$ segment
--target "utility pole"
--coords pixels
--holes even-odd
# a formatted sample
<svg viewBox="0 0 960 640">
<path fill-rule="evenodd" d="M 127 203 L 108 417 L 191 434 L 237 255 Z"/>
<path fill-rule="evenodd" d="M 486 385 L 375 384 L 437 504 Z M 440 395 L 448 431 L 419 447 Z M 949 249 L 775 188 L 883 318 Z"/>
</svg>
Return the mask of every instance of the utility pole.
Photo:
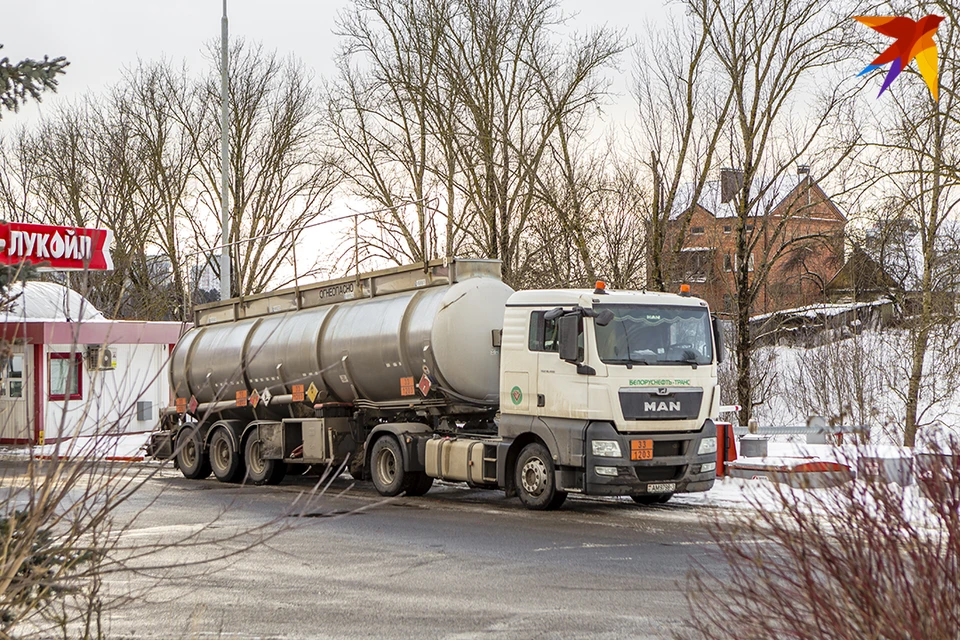
<svg viewBox="0 0 960 640">
<path fill-rule="evenodd" d="M 229 106 L 228 83 L 228 33 L 227 0 L 223 0 L 223 14 L 221 24 L 221 162 L 221 214 L 222 236 L 222 251 L 220 261 L 220 300 L 231 298 L 230 224 L 229 213 Z"/>
</svg>

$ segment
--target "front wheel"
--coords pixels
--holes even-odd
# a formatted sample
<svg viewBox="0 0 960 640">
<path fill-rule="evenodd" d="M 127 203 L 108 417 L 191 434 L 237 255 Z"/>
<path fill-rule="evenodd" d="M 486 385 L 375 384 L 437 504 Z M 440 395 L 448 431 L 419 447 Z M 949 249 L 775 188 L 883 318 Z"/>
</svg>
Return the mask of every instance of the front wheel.
<svg viewBox="0 0 960 640">
<path fill-rule="evenodd" d="M 371 452 L 371 473 L 374 486 L 381 495 L 389 497 L 397 496 L 407 489 L 408 478 L 403 468 L 403 457 L 398 443 L 392 436 L 383 436 L 376 441 Z"/>
<path fill-rule="evenodd" d="M 556 489 L 556 476 L 553 462 L 546 447 L 539 443 L 531 443 L 522 450 L 518 459 L 515 474 L 515 483 L 519 499 L 526 508 L 534 510 L 552 510 L 560 507 L 567 497 L 567 493 Z"/>
<path fill-rule="evenodd" d="M 247 440 L 245 447 L 246 476 L 248 481 L 255 485 L 272 485 L 279 484 L 286 475 L 286 463 L 281 460 L 270 459 L 266 460 L 262 458 L 262 442 L 253 434 Z"/>
</svg>

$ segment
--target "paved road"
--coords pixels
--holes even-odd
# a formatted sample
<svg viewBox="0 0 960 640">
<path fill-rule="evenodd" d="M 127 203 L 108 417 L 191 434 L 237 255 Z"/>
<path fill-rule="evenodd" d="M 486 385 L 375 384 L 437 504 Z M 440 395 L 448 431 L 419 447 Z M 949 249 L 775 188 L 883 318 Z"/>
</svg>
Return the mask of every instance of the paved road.
<svg viewBox="0 0 960 640">
<path fill-rule="evenodd" d="M 283 517 L 299 494 L 310 489 L 313 480 L 299 479 L 275 488 L 223 485 L 214 480 L 188 481 L 172 470 L 150 481 L 131 509 L 155 500 L 124 538 L 130 543 L 195 535 L 202 525 L 218 517 L 216 525 L 198 535 L 207 538 L 279 519 L 292 529 L 199 575 L 202 568 L 179 566 L 168 572 L 151 572 L 164 578 L 144 596 L 110 616 L 110 637 L 269 638 L 530 638 L 534 637 L 661 638 L 683 625 L 687 612 L 682 590 L 686 573 L 694 560 L 711 564 L 710 544 L 700 524 L 706 509 L 678 504 L 643 508 L 626 501 L 571 497 L 560 512 L 529 512 L 499 492 L 470 490 L 456 485 L 437 486 L 425 497 L 383 501 L 368 484 L 339 479 L 306 506 L 304 518 Z M 212 551 L 210 547 L 180 547 L 162 554 L 162 560 L 181 566 Z M 141 589 L 155 584 L 154 577 L 113 578 L 112 589 Z"/>
</svg>

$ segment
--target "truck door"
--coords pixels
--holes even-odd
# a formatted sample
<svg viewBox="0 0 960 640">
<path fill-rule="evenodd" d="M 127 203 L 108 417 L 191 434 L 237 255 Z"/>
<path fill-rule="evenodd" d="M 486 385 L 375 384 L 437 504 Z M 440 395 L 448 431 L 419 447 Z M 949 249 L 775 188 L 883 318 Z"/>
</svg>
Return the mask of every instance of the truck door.
<svg viewBox="0 0 960 640">
<path fill-rule="evenodd" d="M 544 417 L 583 418 L 587 417 L 588 383 L 589 377 L 577 373 L 576 365 L 561 360 L 559 356 L 558 334 L 556 320 L 548 320 L 544 318 L 545 311 L 534 311 L 531 315 L 531 351 L 535 350 L 538 354 L 537 379 L 536 389 L 537 415 Z M 580 341 L 582 354 L 584 334 L 581 319 Z"/>
</svg>

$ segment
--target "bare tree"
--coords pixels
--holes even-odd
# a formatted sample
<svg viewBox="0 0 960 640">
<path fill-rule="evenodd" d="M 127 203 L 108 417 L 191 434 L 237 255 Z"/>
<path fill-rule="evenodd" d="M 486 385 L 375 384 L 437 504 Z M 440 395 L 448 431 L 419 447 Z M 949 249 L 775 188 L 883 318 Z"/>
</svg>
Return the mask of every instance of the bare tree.
<svg viewBox="0 0 960 640">
<path fill-rule="evenodd" d="M 887 483 L 894 477 L 878 469 L 832 490 L 796 491 L 777 483 L 754 499 L 751 508 L 713 520 L 712 535 L 729 570 L 714 576 L 701 569 L 692 575 L 689 591 L 692 630 L 678 635 L 687 638 L 804 638 L 827 639 L 896 638 L 954 638 L 960 625 L 960 561 L 960 520 L 957 516 L 960 496 L 960 452 L 956 440 L 933 455 L 917 460 L 916 477 L 920 491 Z"/>
<path fill-rule="evenodd" d="M 320 124 L 317 96 L 301 63 L 292 59 L 282 61 L 255 44 L 235 43 L 230 54 L 231 235 L 234 295 L 250 295 L 264 291 L 269 286 L 292 282 L 293 276 L 282 269 L 291 267 L 296 245 L 303 239 L 304 227 L 318 220 L 329 203 L 329 197 L 337 181 L 328 158 L 324 156 L 320 146 Z M 219 218 L 220 196 L 220 125 L 219 68 L 195 90 L 172 96 L 171 112 L 184 128 L 197 161 L 193 176 L 197 185 L 191 199 L 196 228 L 220 228 L 209 222 Z M 224 240 L 213 235 L 199 239 L 200 249 L 209 251 Z M 316 272 L 317 263 L 306 267 L 297 266 L 300 277 Z"/>
<path fill-rule="evenodd" d="M 338 58 L 338 77 L 327 90 L 327 121 L 331 139 L 340 155 L 339 168 L 350 187 L 350 192 L 379 209 L 371 220 L 381 233 L 362 235 L 364 253 L 400 264 L 427 260 L 439 242 L 432 224 L 433 202 L 445 197 L 447 222 L 443 236 L 445 255 L 453 255 L 459 216 L 453 184 L 455 169 L 445 176 L 437 164 L 443 164 L 443 150 L 452 144 L 446 139 L 455 134 L 446 121 L 452 102 L 440 78 L 440 60 L 445 27 L 450 23 L 447 3 L 430 0 L 359 0 L 342 15 L 337 25 L 343 42 Z"/>
<path fill-rule="evenodd" d="M 847 162 L 855 150 L 857 130 L 840 126 L 850 114 L 854 91 L 853 83 L 832 77 L 829 83 L 822 81 L 850 48 L 848 7 L 829 7 L 825 2 L 794 4 L 765 0 L 690 0 L 685 6 L 707 34 L 709 51 L 723 85 L 731 90 L 730 121 L 723 133 L 721 147 L 730 167 L 739 167 L 738 180 L 732 202 L 732 224 L 735 243 L 734 325 L 736 337 L 733 357 L 737 367 L 737 401 L 741 405 L 740 422 L 747 423 L 752 411 L 751 351 L 750 315 L 770 276 L 782 258 L 798 246 L 822 237 L 817 231 L 794 233 L 789 222 L 808 211 L 808 194 L 802 189 L 779 216 L 769 215 L 777 204 L 772 197 L 785 176 L 796 164 L 817 162 L 819 176 L 828 177 Z M 793 114 L 800 101 L 804 109 L 802 118 Z"/>
<path fill-rule="evenodd" d="M 668 28 L 654 30 L 638 49 L 635 65 L 634 95 L 638 105 L 638 127 L 633 139 L 638 157 L 650 159 L 644 163 L 652 178 L 652 196 L 649 203 L 647 236 L 648 276 L 647 286 L 656 291 L 666 291 L 685 242 L 694 204 L 699 201 L 717 156 L 734 96 L 733 83 L 724 82 L 711 48 L 711 32 L 722 8 L 718 3 L 703 3 L 697 20 L 671 21 Z"/>
<path fill-rule="evenodd" d="M 346 39 L 340 58 L 339 80 L 331 86 L 329 113 L 333 140 L 343 148 L 343 168 L 353 192 L 387 211 L 375 219 L 382 236 L 367 238 L 370 251 L 396 261 L 421 260 L 431 239 L 448 253 L 461 249 L 502 260 L 504 280 L 515 285 L 526 271 L 521 265 L 531 256 L 523 250 L 533 246 L 522 237 L 537 206 L 537 175 L 548 166 L 564 166 L 567 198 L 580 194 L 568 187 L 576 182 L 573 139 L 591 130 L 590 106 L 597 106 L 607 87 L 602 75 L 623 48 L 620 35 L 604 29 L 571 38 L 568 49 L 562 49 L 550 31 L 565 21 L 555 0 L 364 0 L 343 15 L 339 26 Z M 591 259 L 580 231 L 574 231 L 580 261 Z M 429 217 L 433 209 L 444 213 L 445 229 Z"/>
<path fill-rule="evenodd" d="M 932 355 L 933 350 L 956 336 L 952 299 L 957 290 L 957 266 L 951 253 L 955 223 L 951 221 L 960 207 L 960 125 L 956 113 L 960 106 L 956 85 L 960 78 L 960 65 L 953 56 L 940 55 L 940 99 L 934 102 L 919 80 L 919 73 L 908 68 L 901 83 L 902 90 L 893 92 L 877 124 L 876 159 L 869 165 L 885 178 L 880 184 L 889 194 L 888 209 L 894 213 L 891 228 L 894 232 L 884 251 L 885 266 L 904 291 L 913 291 L 916 298 L 909 313 L 910 357 L 905 394 L 904 443 L 913 447 L 919 431 L 926 423 L 923 410 L 934 398 L 924 398 L 923 388 L 931 378 L 943 374 Z M 948 51 L 960 41 L 959 15 L 954 4 L 946 2 L 924 2 L 920 10 L 948 16 L 937 32 L 939 50 Z M 890 10 L 905 9 L 898 3 L 891 3 Z M 950 301 L 948 310 L 943 309 L 944 296 Z"/>
</svg>

